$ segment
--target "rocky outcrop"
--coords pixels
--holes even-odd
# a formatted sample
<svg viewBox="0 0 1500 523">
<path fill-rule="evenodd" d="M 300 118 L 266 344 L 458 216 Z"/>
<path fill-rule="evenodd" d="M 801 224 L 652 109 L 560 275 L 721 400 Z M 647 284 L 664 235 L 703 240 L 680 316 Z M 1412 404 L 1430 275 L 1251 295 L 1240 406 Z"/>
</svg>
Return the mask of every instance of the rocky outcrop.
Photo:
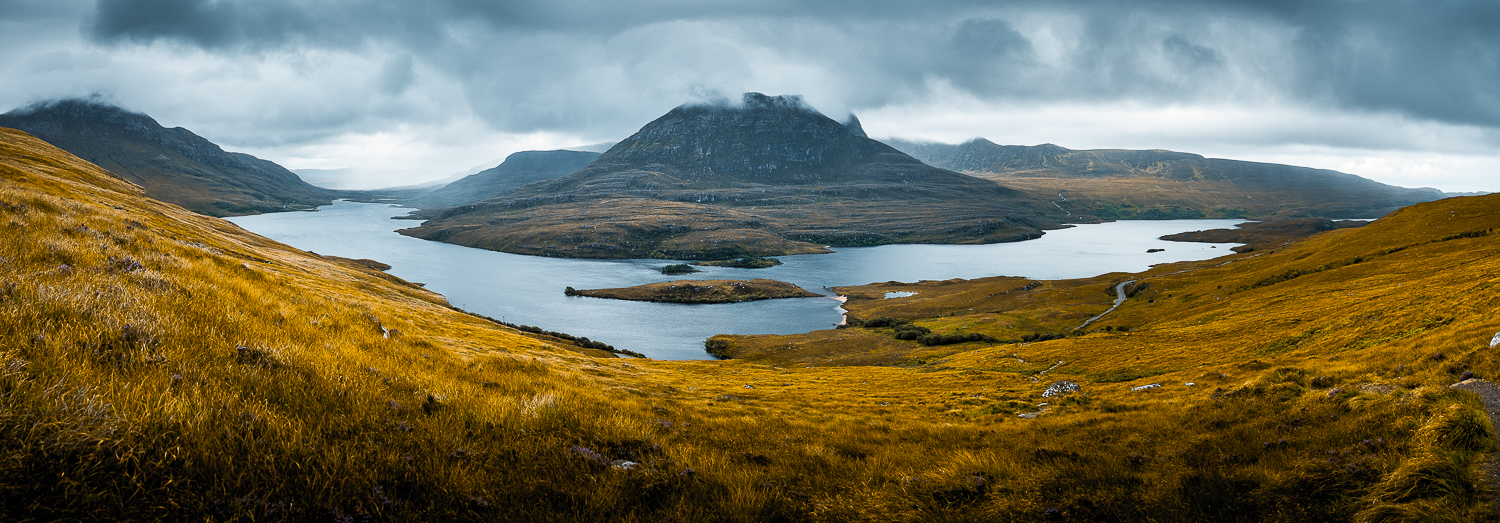
<svg viewBox="0 0 1500 523">
<path fill-rule="evenodd" d="M 1081 390 L 1081 387 L 1076 383 L 1070 381 L 1062 380 L 1054 383 L 1048 386 L 1042 394 L 1043 397 L 1064 396 Z"/>
</svg>

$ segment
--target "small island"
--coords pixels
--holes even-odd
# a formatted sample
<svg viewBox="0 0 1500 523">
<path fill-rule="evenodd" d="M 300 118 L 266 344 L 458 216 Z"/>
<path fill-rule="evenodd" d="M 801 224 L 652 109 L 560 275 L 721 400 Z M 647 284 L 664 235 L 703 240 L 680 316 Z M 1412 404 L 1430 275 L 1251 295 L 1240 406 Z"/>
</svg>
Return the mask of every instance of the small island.
<svg viewBox="0 0 1500 523">
<path fill-rule="evenodd" d="M 670 275 L 683 274 L 701 272 L 700 270 L 694 268 L 690 265 L 686 264 L 674 264 L 670 265 L 664 266 L 659 269 L 660 273 Z"/>
<path fill-rule="evenodd" d="M 564 292 L 569 296 L 582 296 L 639 301 L 678 303 L 731 303 L 771 299 L 817 297 L 821 295 L 807 291 L 793 284 L 769 279 L 747 280 L 682 280 L 649 284 L 632 287 L 580 290 L 569 287 Z"/>
<path fill-rule="evenodd" d="M 706 266 L 717 266 L 724 267 L 753 269 L 774 267 L 783 263 L 779 260 L 771 257 L 745 256 L 737 259 L 698 262 L 693 265 Z"/>
</svg>

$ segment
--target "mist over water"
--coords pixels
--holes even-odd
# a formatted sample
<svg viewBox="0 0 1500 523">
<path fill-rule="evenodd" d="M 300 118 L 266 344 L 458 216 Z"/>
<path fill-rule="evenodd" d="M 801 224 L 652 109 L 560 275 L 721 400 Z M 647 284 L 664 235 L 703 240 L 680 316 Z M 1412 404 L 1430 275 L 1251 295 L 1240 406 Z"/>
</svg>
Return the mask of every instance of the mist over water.
<svg viewBox="0 0 1500 523">
<path fill-rule="evenodd" d="M 765 269 L 699 267 L 704 272 L 670 276 L 657 272 L 671 260 L 574 260 L 500 253 L 401 236 L 392 231 L 417 225 L 415 221 L 389 219 L 411 210 L 392 206 L 339 201 L 316 212 L 291 212 L 229 218 L 245 229 L 301 249 L 334 256 L 373 259 L 393 266 L 389 273 L 443 294 L 454 306 L 513 323 L 531 325 L 582 336 L 661 359 L 704 359 L 703 340 L 715 334 L 793 334 L 834 327 L 842 314 L 828 287 L 890 281 L 908 282 L 1007 275 L 1043 279 L 1083 278 L 1111 272 L 1138 272 L 1158 263 L 1206 259 L 1230 253 L 1231 244 L 1178 243 L 1159 240 L 1160 235 L 1186 231 L 1230 227 L 1245 220 L 1122 221 L 1051 231 L 1038 240 L 988 245 L 897 245 L 837 249 L 838 253 L 779 257 L 785 264 Z M 766 278 L 789 282 L 831 297 L 771 300 L 732 304 L 668 304 L 564 296 L 565 286 L 579 289 L 621 287 L 681 279 L 747 279 Z"/>
</svg>

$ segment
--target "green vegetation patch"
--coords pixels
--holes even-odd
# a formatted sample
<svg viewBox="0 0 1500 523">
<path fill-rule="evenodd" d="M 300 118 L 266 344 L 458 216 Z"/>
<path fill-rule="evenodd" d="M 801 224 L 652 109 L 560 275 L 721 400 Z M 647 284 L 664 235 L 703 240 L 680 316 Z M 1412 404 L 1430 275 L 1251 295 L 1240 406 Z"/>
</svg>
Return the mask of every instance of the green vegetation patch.
<svg viewBox="0 0 1500 523">
<path fill-rule="evenodd" d="M 1202 210 L 1190 207 L 1175 206 L 1165 207 L 1149 207 L 1139 206 L 1128 203 L 1110 204 L 1098 204 L 1093 210 L 1098 217 L 1111 220 L 1162 220 L 1185 219 L 1201 219 L 1207 216 Z"/>
<path fill-rule="evenodd" d="M 694 273 L 701 271 L 688 264 L 674 264 L 661 267 L 659 272 L 662 274 L 672 275 Z"/>
<path fill-rule="evenodd" d="M 744 256 L 739 258 L 728 260 L 698 262 L 694 265 L 705 266 L 715 266 L 753 269 L 774 267 L 783 263 L 780 260 L 772 257 Z"/>
</svg>

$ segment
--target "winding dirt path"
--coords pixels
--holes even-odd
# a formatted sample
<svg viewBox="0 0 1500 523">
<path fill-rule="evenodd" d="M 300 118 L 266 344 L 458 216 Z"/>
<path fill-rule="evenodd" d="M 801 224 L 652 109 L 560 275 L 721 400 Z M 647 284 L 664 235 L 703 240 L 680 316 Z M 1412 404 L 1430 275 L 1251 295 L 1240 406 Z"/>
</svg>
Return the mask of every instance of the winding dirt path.
<svg viewBox="0 0 1500 523">
<path fill-rule="evenodd" d="M 1124 287 L 1139 280 L 1131 280 L 1116 285 L 1116 298 L 1113 306 L 1101 314 L 1089 319 L 1074 329 L 1075 330 L 1082 329 L 1094 321 L 1103 317 L 1118 308 L 1127 298 Z"/>
</svg>

